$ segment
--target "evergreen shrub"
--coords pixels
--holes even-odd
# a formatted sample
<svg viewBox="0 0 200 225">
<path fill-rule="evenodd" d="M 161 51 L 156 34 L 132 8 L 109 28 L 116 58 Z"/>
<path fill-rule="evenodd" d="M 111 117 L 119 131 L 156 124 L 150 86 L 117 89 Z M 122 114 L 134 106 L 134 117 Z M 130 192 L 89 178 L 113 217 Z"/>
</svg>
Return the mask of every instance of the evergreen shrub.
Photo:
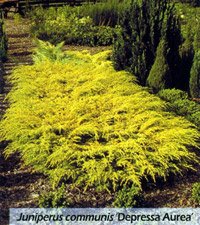
<svg viewBox="0 0 200 225">
<path fill-rule="evenodd" d="M 200 98 L 200 50 L 196 51 L 198 52 L 195 52 L 194 58 L 190 74 L 190 93 L 193 98 Z"/>
<path fill-rule="evenodd" d="M 124 187 L 116 193 L 116 195 L 113 204 L 114 207 L 119 207 L 119 208 L 123 207 L 128 208 L 133 207 L 140 206 L 140 205 L 144 199 L 140 188 L 133 185 L 131 186 L 133 187 Z"/>
<path fill-rule="evenodd" d="M 72 183 L 87 189 L 92 186 L 99 190 L 105 190 L 109 191 L 131 185 L 141 187 L 141 179 L 151 177 L 155 180 L 158 176 L 165 177 L 172 172 L 177 173 L 186 168 L 193 168 L 192 162 L 197 161 L 195 153 L 188 150 L 190 148 L 198 148 L 199 133 L 190 122 L 181 117 L 177 117 L 165 111 L 165 103 L 157 97 L 148 93 L 145 89 L 136 84 L 136 79 L 130 74 L 124 71 L 117 72 L 113 69 L 111 61 L 106 60 L 111 51 L 107 51 L 92 56 L 86 52 L 66 52 L 67 61 L 53 60 L 36 61 L 35 65 L 17 67 L 11 76 L 13 88 L 7 96 L 10 104 L 0 125 L 0 134 L 1 140 L 8 140 L 8 145 L 5 151 L 6 156 L 19 152 L 24 163 L 32 166 L 35 170 L 48 174 L 54 187 L 64 182 Z"/>
<path fill-rule="evenodd" d="M 184 85 L 182 85 L 181 89 L 188 92 L 189 91 L 189 87 L 190 73 L 193 61 L 194 55 L 194 48 L 193 44 L 194 40 L 194 34 L 190 27 L 187 27 L 187 30 L 185 35 L 184 40 L 180 48 L 180 52 L 179 50 L 181 62 L 180 64 L 180 68 L 181 80 Z"/>
<path fill-rule="evenodd" d="M 147 79 L 147 85 L 150 87 L 155 91 L 153 92 L 157 92 L 160 90 L 170 87 L 172 84 L 172 80 L 170 72 L 170 69 L 167 60 L 167 53 L 168 49 L 167 48 L 167 44 L 165 40 L 161 40 L 158 46 L 156 54 L 156 58 L 154 63 L 150 71 L 149 75 Z"/>
<path fill-rule="evenodd" d="M 192 198 L 196 203 L 200 204 L 200 184 L 198 181 L 196 184 L 195 182 L 192 186 Z"/>
<path fill-rule="evenodd" d="M 200 183 L 198 182 L 197 182 L 193 184 L 192 187 L 192 198 L 196 203 L 200 204 Z"/>
<path fill-rule="evenodd" d="M 72 200 L 68 195 L 65 188 L 64 184 L 62 184 L 61 187 L 60 187 L 55 190 L 50 191 L 42 194 L 39 199 L 39 207 L 46 208 L 66 207 L 70 207 L 68 206 L 70 205 Z"/>
<path fill-rule="evenodd" d="M 164 89 L 166 90 L 161 90 L 158 94 L 160 98 L 168 102 L 168 110 L 169 110 L 176 113 L 178 115 L 183 116 L 190 121 L 195 124 L 198 128 L 200 131 L 200 105 L 197 103 L 193 101 L 189 100 L 188 95 L 186 92 L 176 89 Z"/>
</svg>

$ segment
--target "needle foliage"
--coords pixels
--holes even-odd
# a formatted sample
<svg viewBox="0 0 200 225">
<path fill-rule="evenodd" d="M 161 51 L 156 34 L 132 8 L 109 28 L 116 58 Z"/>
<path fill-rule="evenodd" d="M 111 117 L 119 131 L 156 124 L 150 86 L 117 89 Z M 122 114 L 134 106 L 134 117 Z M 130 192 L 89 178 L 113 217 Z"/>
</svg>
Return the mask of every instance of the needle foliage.
<svg viewBox="0 0 200 225">
<path fill-rule="evenodd" d="M 23 66 L 16 69 L 10 77 L 14 87 L 8 96 L 10 107 L 6 112 L 4 118 L 1 122 L 0 133 L 3 140 L 10 141 L 5 152 L 7 156 L 19 151 L 25 164 L 30 165 L 36 170 L 49 175 L 55 187 L 62 182 L 68 182 L 86 188 L 95 187 L 99 190 L 114 190 L 121 186 L 132 184 L 140 187 L 142 178 L 151 176 L 154 180 L 158 176 L 166 177 L 170 172 L 181 172 L 181 168 L 192 168 L 192 162 L 196 160 L 196 155 L 188 149 L 192 147 L 198 147 L 197 140 L 200 134 L 191 124 L 183 118 L 165 112 L 165 103 L 157 97 L 148 93 L 145 89 L 139 86 L 133 76 L 123 71 L 116 72 L 113 68 L 111 62 L 106 59 L 110 52 L 103 52 L 92 56 L 85 52 L 67 52 L 68 60 L 60 62 L 56 56 L 54 61 L 46 59 L 31 66 Z"/>
</svg>

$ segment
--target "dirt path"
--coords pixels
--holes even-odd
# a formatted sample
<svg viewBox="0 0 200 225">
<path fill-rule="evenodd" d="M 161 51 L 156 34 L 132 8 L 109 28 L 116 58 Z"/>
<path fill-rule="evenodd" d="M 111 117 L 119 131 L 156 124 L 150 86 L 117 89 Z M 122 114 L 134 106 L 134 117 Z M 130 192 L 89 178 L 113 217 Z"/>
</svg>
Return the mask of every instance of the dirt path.
<svg viewBox="0 0 200 225">
<path fill-rule="evenodd" d="M 29 168 L 21 168 L 19 161 L 19 157 L 16 155 L 6 160 L 2 154 L 6 146 L 6 143 L 1 143 L 0 146 L 0 225 L 8 225 L 8 209 L 18 207 L 36 207 L 37 205 L 38 193 L 37 189 L 42 187 L 43 182 L 43 178 L 40 174 L 32 173 Z M 5 100 L 5 98 L 11 87 L 7 79 L 10 75 L 12 71 L 16 66 L 23 65 L 27 65 L 32 64 L 32 60 L 31 53 L 32 55 L 33 44 L 28 31 L 29 26 L 27 21 L 23 20 L 19 22 L 16 21 L 12 18 L 8 18 L 5 22 L 6 27 L 6 31 L 8 38 L 8 60 L 4 64 L 4 72 L 3 76 L 5 83 L 3 91 L 3 94 L 0 95 L 0 112 L 2 117 L 5 110 L 8 106 Z"/>
</svg>

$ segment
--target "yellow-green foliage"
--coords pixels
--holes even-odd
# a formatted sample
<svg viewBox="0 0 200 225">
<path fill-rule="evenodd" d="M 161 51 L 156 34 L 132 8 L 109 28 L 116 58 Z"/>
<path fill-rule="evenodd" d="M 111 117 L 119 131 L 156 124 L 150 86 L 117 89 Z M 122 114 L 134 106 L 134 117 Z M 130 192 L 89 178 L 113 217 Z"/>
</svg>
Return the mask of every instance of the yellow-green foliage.
<svg viewBox="0 0 200 225">
<path fill-rule="evenodd" d="M 193 126 L 183 118 L 174 116 L 164 111 L 165 106 L 162 100 L 155 96 L 150 94 L 136 83 L 133 76 L 124 71 L 116 72 L 113 68 L 111 62 L 105 59 L 110 52 L 104 52 L 92 56 L 87 53 L 69 52 L 70 58 L 66 63 L 56 61 L 52 62 L 47 60 L 32 66 L 23 66 L 16 69 L 12 75 L 11 80 L 14 86 L 8 97 L 10 105 L 1 124 L 1 133 L 2 139 L 10 141 L 6 150 L 6 156 L 19 151 L 25 164 L 32 165 L 35 169 L 50 175 L 55 186 L 62 181 L 68 181 L 86 188 L 93 186 L 99 189 L 113 190 L 119 185 L 133 183 L 140 186 L 141 178 L 150 176 L 154 179 L 158 176 L 165 176 L 171 171 L 180 173 L 180 168 L 192 167 L 190 162 L 195 159 L 195 154 L 188 151 L 188 147 L 197 147 L 196 139 L 200 136 Z"/>
</svg>

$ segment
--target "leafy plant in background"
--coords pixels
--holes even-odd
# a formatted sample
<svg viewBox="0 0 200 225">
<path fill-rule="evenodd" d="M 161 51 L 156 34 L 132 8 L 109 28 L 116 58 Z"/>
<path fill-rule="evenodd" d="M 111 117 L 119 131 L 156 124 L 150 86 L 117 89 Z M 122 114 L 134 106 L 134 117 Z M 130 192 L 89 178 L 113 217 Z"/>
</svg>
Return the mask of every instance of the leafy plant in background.
<svg viewBox="0 0 200 225">
<path fill-rule="evenodd" d="M 47 40 L 54 44 L 56 44 L 63 41 L 67 44 L 73 44 L 94 46 L 99 45 L 108 45 L 112 44 L 113 40 L 113 28 L 104 26 L 95 26 L 92 20 L 89 16 L 80 16 L 75 9 L 71 9 L 71 7 L 64 7 L 60 9 L 55 9 L 49 8 L 51 9 L 45 10 L 40 8 L 35 10 L 31 15 L 32 21 L 32 26 L 31 30 L 34 35 L 38 38 L 43 40 Z"/>
<path fill-rule="evenodd" d="M 155 180 L 159 177 L 166 177 L 170 172 L 181 173 L 182 169 L 193 168 L 193 162 L 197 160 L 196 154 L 188 149 L 198 148 L 199 132 L 185 119 L 166 112 L 165 103 L 155 96 L 150 94 L 136 83 L 135 77 L 124 71 L 116 72 L 112 66 L 112 62 L 106 60 L 111 51 L 107 51 L 92 56 L 88 53 L 74 52 L 67 52 L 68 60 L 64 63 L 57 60 L 51 61 L 53 57 L 49 56 L 50 60 L 45 60 L 31 66 L 23 66 L 16 69 L 11 76 L 11 81 L 14 87 L 8 96 L 10 104 L 0 125 L 1 140 L 8 140 L 8 145 L 5 152 L 6 156 L 19 152 L 23 160 L 24 164 L 32 166 L 35 170 L 47 174 L 50 178 L 54 187 L 59 186 L 63 183 L 67 182 L 85 189 L 94 187 L 98 190 L 105 190 L 109 191 L 116 190 L 119 185 L 123 187 L 134 185 L 141 188 L 141 179 L 151 177 Z"/>
</svg>

